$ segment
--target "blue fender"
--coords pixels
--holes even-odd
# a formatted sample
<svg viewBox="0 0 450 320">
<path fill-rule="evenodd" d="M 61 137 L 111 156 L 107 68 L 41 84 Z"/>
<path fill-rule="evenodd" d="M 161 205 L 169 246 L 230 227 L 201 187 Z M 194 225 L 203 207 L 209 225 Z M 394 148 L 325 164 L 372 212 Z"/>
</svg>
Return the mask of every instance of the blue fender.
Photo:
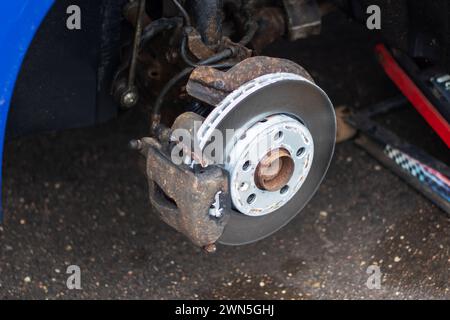
<svg viewBox="0 0 450 320">
<path fill-rule="evenodd" d="M 3 151 L 6 126 L 11 99 L 17 77 L 24 57 L 37 29 L 51 7 L 55 0 L 2 0 L 0 3 L 0 106 L 0 160 L 3 161 Z M 0 201 L 0 222 L 3 216 L 3 212 Z M 2 173 L 0 165 L 0 187 Z"/>
</svg>

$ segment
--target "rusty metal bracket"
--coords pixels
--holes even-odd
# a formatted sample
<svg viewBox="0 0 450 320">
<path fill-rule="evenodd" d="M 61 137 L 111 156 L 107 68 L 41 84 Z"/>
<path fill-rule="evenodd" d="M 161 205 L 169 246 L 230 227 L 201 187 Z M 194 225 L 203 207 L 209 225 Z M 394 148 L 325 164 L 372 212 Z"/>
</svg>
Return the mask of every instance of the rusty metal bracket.
<svg viewBox="0 0 450 320">
<path fill-rule="evenodd" d="M 193 243 L 210 251 L 214 244 L 222 234 L 229 217 L 228 213 L 231 207 L 228 194 L 228 176 L 224 170 L 215 166 L 200 169 L 196 171 L 185 165 L 174 165 L 164 148 L 155 138 L 144 138 L 139 141 L 139 149 L 146 158 L 146 171 L 148 179 L 150 201 L 162 220 L 189 238 Z M 220 198 L 220 210 L 223 214 L 219 217 L 210 215 L 211 205 L 217 206 L 217 199 Z"/>
<path fill-rule="evenodd" d="M 190 51 L 194 56 L 200 60 L 206 59 L 216 53 L 215 52 L 215 51 L 206 45 L 203 41 L 200 34 L 195 28 L 191 27 L 186 27 L 185 30 L 188 41 L 188 47 Z"/>
<path fill-rule="evenodd" d="M 211 67 L 201 66 L 194 69 L 190 76 L 188 83 L 186 87 L 188 94 L 195 98 L 211 105 L 216 105 L 222 101 L 225 97 L 245 83 L 260 76 L 271 73 L 281 72 L 297 74 L 301 75 L 314 82 L 311 76 L 307 73 L 305 69 L 290 60 L 261 56 L 257 56 L 244 60 L 226 72 L 221 71 Z"/>
<path fill-rule="evenodd" d="M 202 60 L 206 59 L 217 53 L 205 44 L 202 39 L 200 34 L 195 28 L 191 27 L 186 27 L 185 30 L 187 38 L 187 42 L 189 50 L 197 59 Z M 236 43 L 232 42 L 228 37 L 223 37 L 221 41 L 221 45 L 217 51 L 220 51 L 226 48 L 230 48 L 234 52 L 233 56 L 232 61 L 238 62 L 250 57 L 252 56 L 252 51 L 243 45 Z"/>
</svg>

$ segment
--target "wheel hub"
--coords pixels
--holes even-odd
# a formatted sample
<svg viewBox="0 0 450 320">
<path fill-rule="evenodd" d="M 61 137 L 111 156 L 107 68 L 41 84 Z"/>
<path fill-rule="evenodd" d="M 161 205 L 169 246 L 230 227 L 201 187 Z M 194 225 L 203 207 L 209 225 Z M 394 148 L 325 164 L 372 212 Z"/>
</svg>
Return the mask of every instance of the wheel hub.
<svg viewBox="0 0 450 320">
<path fill-rule="evenodd" d="M 279 190 L 288 183 L 294 172 L 295 164 L 289 152 L 283 148 L 269 151 L 259 163 L 256 168 L 255 175 L 255 184 L 259 189 L 269 191 L 275 191 Z"/>
<path fill-rule="evenodd" d="M 288 202 L 300 188 L 306 177 L 311 167 L 314 150 L 313 139 L 308 129 L 298 120 L 286 115 L 278 114 L 264 117 L 251 126 L 238 139 L 229 152 L 230 160 L 225 167 L 230 173 L 230 184 L 232 201 L 236 209 L 243 214 L 251 216 L 262 216 L 273 212 Z"/>
</svg>

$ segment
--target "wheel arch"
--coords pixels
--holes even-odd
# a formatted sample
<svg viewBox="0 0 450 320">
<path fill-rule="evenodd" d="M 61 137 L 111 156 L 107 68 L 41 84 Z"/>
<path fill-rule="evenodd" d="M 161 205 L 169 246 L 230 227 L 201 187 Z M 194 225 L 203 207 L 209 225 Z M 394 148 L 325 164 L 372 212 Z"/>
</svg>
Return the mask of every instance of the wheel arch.
<svg viewBox="0 0 450 320">
<path fill-rule="evenodd" d="M 11 100 L 17 78 L 24 58 L 35 34 L 44 18 L 54 2 L 54 0 L 16 0 L 12 1 L 0 1 L 0 42 L 2 45 L 2 50 L 0 50 L 0 159 L 3 160 L 3 151 L 6 127 Z M 3 216 L 2 204 L 0 199 L 0 222 Z M 0 167 L 0 186 L 2 181 L 2 170 Z"/>
</svg>

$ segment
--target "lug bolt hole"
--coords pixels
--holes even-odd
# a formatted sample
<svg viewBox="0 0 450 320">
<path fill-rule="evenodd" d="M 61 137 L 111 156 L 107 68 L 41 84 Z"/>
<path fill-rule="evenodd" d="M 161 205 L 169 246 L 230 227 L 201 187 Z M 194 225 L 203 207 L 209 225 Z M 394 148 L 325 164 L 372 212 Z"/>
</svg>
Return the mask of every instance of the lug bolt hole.
<svg viewBox="0 0 450 320">
<path fill-rule="evenodd" d="M 284 194 L 288 192 L 289 188 L 289 186 L 287 185 L 283 187 L 280 189 L 280 194 Z"/>
<path fill-rule="evenodd" d="M 255 194 L 251 194 L 247 199 L 247 203 L 250 204 L 251 204 L 255 201 L 256 197 L 256 196 Z"/>
<path fill-rule="evenodd" d="M 250 168 L 250 161 L 247 160 L 243 165 L 242 168 L 245 172 L 246 171 Z"/>
<path fill-rule="evenodd" d="M 296 153 L 297 158 L 298 157 L 301 157 L 304 153 L 305 152 L 305 148 L 303 147 L 302 147 L 298 149 Z"/>
<path fill-rule="evenodd" d="M 278 131 L 275 135 L 274 137 L 276 141 L 282 139 L 283 137 L 283 133 L 282 131 Z"/>
</svg>

